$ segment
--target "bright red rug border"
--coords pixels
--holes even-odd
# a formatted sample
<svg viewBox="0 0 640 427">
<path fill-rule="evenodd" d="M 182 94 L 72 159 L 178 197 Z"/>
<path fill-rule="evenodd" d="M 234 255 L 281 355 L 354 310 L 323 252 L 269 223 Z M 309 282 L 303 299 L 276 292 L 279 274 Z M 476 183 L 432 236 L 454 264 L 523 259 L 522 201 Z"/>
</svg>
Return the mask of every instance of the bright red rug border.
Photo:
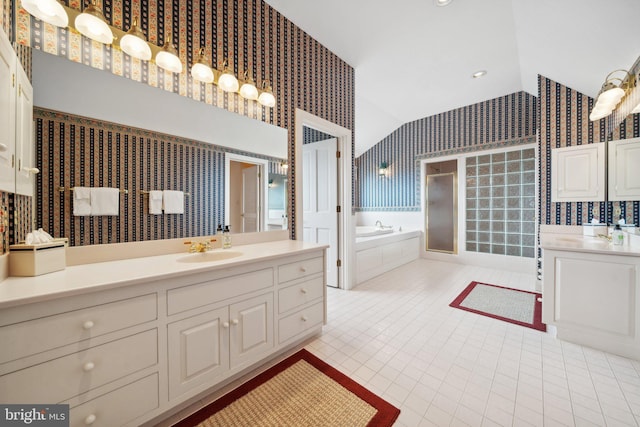
<svg viewBox="0 0 640 427">
<path fill-rule="evenodd" d="M 177 423 L 172 427 L 190 427 L 195 426 L 231 403 L 267 381 L 294 364 L 300 360 L 304 360 L 375 408 L 377 412 L 367 425 L 371 427 L 378 427 L 391 426 L 400 414 L 400 410 L 367 389 L 306 350 L 302 349 L 223 396 L 217 400 Z"/>
<path fill-rule="evenodd" d="M 543 296 L 539 293 L 501 286 L 481 282 L 473 281 L 449 304 L 449 306 L 500 320 L 541 331 L 546 332 L 546 324 L 543 323 L 541 318 L 542 312 L 542 302 L 537 299 Z M 461 306 L 460 305 L 464 300 L 478 284 L 522 292 L 525 293 L 536 295 L 534 306 L 534 310 L 533 323 L 527 323 L 477 310 Z"/>
</svg>

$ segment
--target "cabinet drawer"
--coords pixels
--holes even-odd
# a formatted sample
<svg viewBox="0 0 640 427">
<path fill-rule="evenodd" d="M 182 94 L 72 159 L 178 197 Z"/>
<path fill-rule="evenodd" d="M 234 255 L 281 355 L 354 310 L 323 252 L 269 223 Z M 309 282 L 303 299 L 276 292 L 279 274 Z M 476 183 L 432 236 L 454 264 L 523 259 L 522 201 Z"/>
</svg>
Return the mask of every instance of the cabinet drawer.
<svg viewBox="0 0 640 427">
<path fill-rule="evenodd" d="M 279 308 L 279 313 L 283 313 L 317 299 L 322 298 L 324 289 L 323 278 L 324 277 L 320 276 L 313 279 L 307 280 L 301 283 L 290 286 L 279 290 L 278 296 Z"/>
<path fill-rule="evenodd" d="M 324 263 L 324 257 L 318 257 L 299 261 L 292 263 L 281 265 L 278 267 L 279 283 L 282 283 L 314 274 L 323 271 Z"/>
<path fill-rule="evenodd" d="M 109 382 L 156 364 L 158 359 L 157 329 L 153 329 L 88 349 L 5 375 L 0 378 L 0 394 L 4 403 L 45 402 L 55 403 L 63 401 Z"/>
<path fill-rule="evenodd" d="M 285 317 L 279 320 L 279 343 L 282 343 L 318 325 L 322 324 L 324 315 L 324 311 L 322 301 L 312 306 Z"/>
<path fill-rule="evenodd" d="M 0 342 L 3 343 L 0 352 L 0 363 L 6 362 L 91 338 L 157 319 L 157 310 L 156 293 L 138 297 L 83 309 L 64 313 L 6 326 L 0 328 Z"/>
<path fill-rule="evenodd" d="M 70 427 L 82 427 L 89 425 L 96 427 L 107 427 L 122 426 L 159 407 L 158 388 L 158 374 L 153 374 L 144 378 L 70 409 Z"/>
<path fill-rule="evenodd" d="M 168 314 L 170 315 L 206 305 L 273 286 L 273 272 L 272 268 L 268 268 L 261 270 L 220 279 L 175 289 L 168 291 Z"/>
</svg>

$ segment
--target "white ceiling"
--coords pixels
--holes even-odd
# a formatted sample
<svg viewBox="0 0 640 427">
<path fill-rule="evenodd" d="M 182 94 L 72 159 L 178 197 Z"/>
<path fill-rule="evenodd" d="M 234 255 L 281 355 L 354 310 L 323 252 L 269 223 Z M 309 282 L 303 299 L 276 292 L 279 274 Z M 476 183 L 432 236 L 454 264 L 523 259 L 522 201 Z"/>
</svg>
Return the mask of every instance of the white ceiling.
<svg viewBox="0 0 640 427">
<path fill-rule="evenodd" d="M 523 90 L 537 96 L 537 75 L 541 74 L 590 96 L 595 96 L 608 73 L 617 69 L 629 69 L 640 54 L 640 0 L 453 0 L 447 7 L 438 7 L 433 0 L 265 0 L 273 7 L 353 67 L 356 79 L 355 117 L 356 155 L 361 154 L 404 123 L 460 107 Z M 476 70 L 487 70 L 487 75 L 479 80 L 470 77 Z"/>
</svg>

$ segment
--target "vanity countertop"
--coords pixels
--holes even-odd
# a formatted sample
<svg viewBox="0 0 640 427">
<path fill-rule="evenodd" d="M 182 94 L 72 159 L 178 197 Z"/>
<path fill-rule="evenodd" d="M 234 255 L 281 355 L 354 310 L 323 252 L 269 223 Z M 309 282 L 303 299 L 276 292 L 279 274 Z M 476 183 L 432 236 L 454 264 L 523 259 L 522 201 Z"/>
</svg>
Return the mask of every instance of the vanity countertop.
<svg viewBox="0 0 640 427">
<path fill-rule="evenodd" d="M 540 237 L 540 245 L 543 249 L 582 252 L 597 253 L 610 255 L 633 256 L 640 256 L 640 246 L 630 246 L 627 241 L 622 245 L 614 245 L 604 238 L 584 235 L 575 233 L 563 233 L 541 232 Z"/>
<path fill-rule="evenodd" d="M 64 270 L 33 277 L 9 277 L 0 283 L 0 308 L 46 300 L 142 283 L 152 280 L 166 279 L 196 273 L 218 270 L 256 262 L 265 261 L 284 256 L 303 253 L 326 248 L 328 246 L 293 240 L 280 240 L 264 243 L 236 246 L 227 251 L 241 252 L 241 255 L 232 258 L 209 262 L 179 262 L 186 257 L 196 257 L 203 254 L 196 253 L 190 254 L 186 252 L 70 266 Z M 211 252 L 225 252 L 221 248 Z"/>
</svg>

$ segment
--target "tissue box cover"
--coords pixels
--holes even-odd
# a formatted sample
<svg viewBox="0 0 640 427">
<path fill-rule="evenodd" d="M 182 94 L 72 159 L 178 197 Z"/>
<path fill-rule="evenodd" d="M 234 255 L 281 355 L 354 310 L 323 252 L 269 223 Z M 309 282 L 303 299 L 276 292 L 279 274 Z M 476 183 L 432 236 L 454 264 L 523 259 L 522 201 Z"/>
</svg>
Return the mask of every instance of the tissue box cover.
<svg viewBox="0 0 640 427">
<path fill-rule="evenodd" d="M 607 225 L 605 224 L 583 224 L 583 235 L 588 236 L 608 235 Z"/>
<path fill-rule="evenodd" d="M 17 244 L 9 246 L 9 276 L 36 276 L 65 269 L 66 265 L 66 252 L 67 238 L 64 239 L 55 239 L 51 242 L 34 244 L 30 245 L 24 244 Z"/>
</svg>

